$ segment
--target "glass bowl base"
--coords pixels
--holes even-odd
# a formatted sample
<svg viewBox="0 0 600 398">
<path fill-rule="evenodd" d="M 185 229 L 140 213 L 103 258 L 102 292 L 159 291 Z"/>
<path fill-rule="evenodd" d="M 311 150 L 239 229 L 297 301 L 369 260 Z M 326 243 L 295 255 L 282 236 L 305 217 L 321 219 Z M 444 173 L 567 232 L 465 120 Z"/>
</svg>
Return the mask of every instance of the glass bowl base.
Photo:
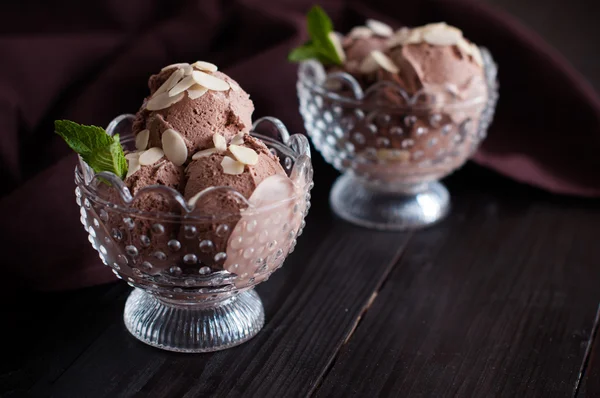
<svg viewBox="0 0 600 398">
<path fill-rule="evenodd" d="M 190 303 L 158 298 L 139 289 L 134 289 L 127 300 L 124 313 L 124 321 L 128 330 L 134 337 L 147 344 L 164 350 L 189 353 L 211 352 L 226 349 L 240 344 L 254 337 L 262 328 L 264 324 L 264 309 L 258 294 L 253 290 L 249 290 L 215 303 Z"/>
<path fill-rule="evenodd" d="M 449 210 L 450 203 L 448 190 L 440 183 L 436 181 L 424 183 L 395 186 L 366 182 L 347 172 L 339 177 L 333 185 L 330 195 L 330 203 L 333 210 L 338 216 L 347 221 L 368 228 L 380 230 L 406 230 L 422 228 L 433 224 L 443 219 Z"/>
</svg>

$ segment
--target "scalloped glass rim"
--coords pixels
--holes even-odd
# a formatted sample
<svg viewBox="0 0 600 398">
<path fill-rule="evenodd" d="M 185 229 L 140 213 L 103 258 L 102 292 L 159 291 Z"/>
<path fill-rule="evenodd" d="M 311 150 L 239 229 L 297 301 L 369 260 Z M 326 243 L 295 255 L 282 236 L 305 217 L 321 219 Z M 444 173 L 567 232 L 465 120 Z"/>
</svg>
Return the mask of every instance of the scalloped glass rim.
<svg viewBox="0 0 600 398">
<path fill-rule="evenodd" d="M 407 106 L 403 107 L 394 104 L 394 108 L 400 110 L 404 109 L 413 111 L 418 110 L 427 110 L 441 106 L 454 108 L 468 107 L 488 102 L 488 98 L 484 96 L 449 102 L 437 102 L 432 104 L 422 105 L 418 103 L 419 98 L 428 95 L 423 89 L 411 96 L 397 83 L 389 81 L 380 81 L 373 84 L 364 90 L 353 76 L 345 72 L 335 72 L 327 73 L 322 63 L 316 60 L 308 60 L 300 63 L 298 74 L 299 78 L 299 84 L 303 84 L 329 99 L 348 105 L 359 107 L 364 106 L 364 99 L 385 88 L 392 88 L 405 99 Z M 490 88 L 497 90 L 497 67 L 489 51 L 484 47 L 479 47 L 482 56 L 485 79 Z M 355 98 L 340 95 L 324 86 L 325 82 L 332 80 L 344 81 L 350 87 Z M 447 89 L 448 93 L 452 93 L 452 89 Z"/>
<path fill-rule="evenodd" d="M 142 188 L 135 195 L 131 195 L 129 189 L 119 177 L 111 172 L 93 173 L 87 164 L 79 157 L 80 164 L 75 167 L 75 175 L 76 183 L 93 201 L 109 206 L 114 210 L 126 214 L 134 214 L 138 217 L 154 220 L 161 219 L 174 221 L 187 220 L 215 220 L 239 215 L 239 213 L 225 213 L 209 215 L 194 214 L 195 206 L 190 207 L 181 193 L 170 187 L 159 185 L 153 185 Z M 253 122 L 253 129 L 265 122 L 271 124 L 280 135 L 280 141 L 251 130 L 250 134 L 266 143 L 268 147 L 276 147 L 276 149 L 294 160 L 294 164 L 290 172 L 290 178 L 296 187 L 296 194 L 285 199 L 264 206 L 254 207 L 243 195 L 233 188 L 226 186 L 210 187 L 204 190 L 196 202 L 199 203 L 204 196 L 220 192 L 227 192 L 235 195 L 240 202 L 248 205 L 243 214 L 253 214 L 253 212 L 263 212 L 299 199 L 308 192 L 308 183 L 302 186 L 291 177 L 302 166 L 308 174 L 312 172 L 310 148 L 307 138 L 301 134 L 289 135 L 284 125 L 279 119 L 271 117 L 264 117 Z M 145 212 L 135 208 L 104 200 L 92 186 L 100 179 L 104 179 L 112 183 L 125 204 L 134 202 L 138 197 L 154 192 L 170 196 L 180 205 L 182 213 L 170 212 Z M 120 115 L 109 124 L 107 131 L 113 131 L 117 124 L 133 115 Z M 122 143 L 132 143 L 134 138 L 131 132 L 120 136 Z M 83 168 L 87 169 L 87 173 L 92 173 L 88 182 L 84 175 Z"/>
</svg>

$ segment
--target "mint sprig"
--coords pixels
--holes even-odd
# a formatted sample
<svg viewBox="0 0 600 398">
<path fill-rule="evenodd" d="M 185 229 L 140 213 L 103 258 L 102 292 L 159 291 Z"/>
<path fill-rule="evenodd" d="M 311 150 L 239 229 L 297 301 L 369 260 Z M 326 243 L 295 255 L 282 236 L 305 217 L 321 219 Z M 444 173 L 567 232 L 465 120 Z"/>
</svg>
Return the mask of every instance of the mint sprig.
<svg viewBox="0 0 600 398">
<path fill-rule="evenodd" d="M 320 6 L 314 5 L 307 14 L 307 30 L 311 39 L 303 45 L 292 50 L 288 56 L 288 60 L 292 62 L 298 62 L 311 59 L 316 59 L 324 64 L 342 65 L 343 62 L 334 45 L 331 39 L 331 35 L 334 34 L 332 21 Z"/>
<path fill-rule="evenodd" d="M 118 135 L 110 136 L 102 127 L 82 125 L 68 120 L 57 120 L 55 123 L 55 132 L 64 139 L 68 146 L 79 154 L 88 165 L 97 173 L 105 171 L 111 172 L 122 178 L 126 177 L 128 166 Z"/>
</svg>

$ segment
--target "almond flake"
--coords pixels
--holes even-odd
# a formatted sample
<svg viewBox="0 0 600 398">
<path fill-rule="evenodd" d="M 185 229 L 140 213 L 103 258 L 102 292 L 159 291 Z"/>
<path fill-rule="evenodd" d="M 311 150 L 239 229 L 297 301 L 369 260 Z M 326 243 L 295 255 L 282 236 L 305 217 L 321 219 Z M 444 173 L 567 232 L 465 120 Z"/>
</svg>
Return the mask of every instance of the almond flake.
<svg viewBox="0 0 600 398">
<path fill-rule="evenodd" d="M 239 162 L 249 165 L 255 165 L 258 161 L 258 155 L 253 149 L 241 146 L 235 145 L 230 145 L 229 150 L 235 157 Z"/>
<path fill-rule="evenodd" d="M 188 96 L 190 99 L 194 100 L 201 97 L 202 96 L 208 92 L 208 89 L 197 84 L 195 84 L 187 90 Z"/>
<path fill-rule="evenodd" d="M 217 66 L 211 63 L 203 61 L 197 61 L 192 64 L 192 67 L 202 71 L 212 72 L 216 72 L 219 68 Z"/>
<path fill-rule="evenodd" d="M 135 136 L 135 146 L 137 150 L 145 150 L 147 147 L 149 139 L 149 133 L 150 133 L 148 129 L 145 129 L 141 131 Z"/>
<path fill-rule="evenodd" d="M 192 157 L 193 160 L 196 160 L 205 157 L 207 157 L 213 154 L 218 152 L 216 148 L 207 148 L 209 149 L 202 150 L 195 153 Z"/>
<path fill-rule="evenodd" d="M 399 69 L 390 58 L 379 50 L 373 50 L 370 55 L 375 61 L 375 62 L 385 70 L 391 73 L 399 73 Z"/>
<path fill-rule="evenodd" d="M 162 149 L 157 147 L 153 147 L 141 153 L 139 157 L 139 164 L 143 166 L 146 165 L 151 165 L 155 163 L 159 160 L 164 157 L 164 153 Z"/>
<path fill-rule="evenodd" d="M 230 89 L 230 85 L 225 81 L 221 79 L 201 71 L 195 70 L 192 74 L 196 83 L 211 90 L 218 91 L 226 91 Z"/>
<path fill-rule="evenodd" d="M 172 88 L 168 91 L 169 96 L 174 96 L 185 91 L 189 88 L 196 84 L 195 80 L 194 80 L 193 76 L 187 76 L 184 78 Z"/>
<path fill-rule="evenodd" d="M 328 37 L 331 42 L 333 45 L 336 52 L 342 63 L 346 61 L 346 56 L 344 51 L 339 37 L 336 33 L 337 32 L 329 32 Z"/>
<path fill-rule="evenodd" d="M 372 30 L 375 35 L 384 37 L 388 37 L 392 36 L 394 32 L 392 28 L 388 25 L 380 21 L 374 20 L 369 18 L 366 22 L 367 27 Z"/>
<path fill-rule="evenodd" d="M 411 30 L 406 40 L 405 44 L 417 44 L 423 42 L 423 29 L 419 28 L 417 28 Z"/>
<path fill-rule="evenodd" d="M 190 65 L 187 63 L 175 63 L 164 67 L 161 70 L 161 72 L 172 68 L 179 68 Z"/>
<path fill-rule="evenodd" d="M 192 73 L 194 69 L 193 68 L 191 65 L 186 65 L 182 67 L 183 73 L 184 71 L 184 76 L 190 76 Z"/>
<path fill-rule="evenodd" d="M 126 159 L 129 160 L 133 159 L 138 160 L 141 154 L 141 152 L 130 152 L 132 153 L 127 153 L 125 156 Z"/>
<path fill-rule="evenodd" d="M 232 139 L 230 143 L 232 145 L 242 145 L 244 142 L 244 138 L 245 134 L 243 133 L 237 133 Z"/>
<path fill-rule="evenodd" d="M 128 164 L 128 171 L 126 177 L 126 179 L 130 177 L 134 174 L 141 169 L 141 167 L 137 158 L 130 158 Z"/>
<path fill-rule="evenodd" d="M 395 32 L 393 36 L 388 40 L 387 45 L 388 48 L 392 48 L 401 45 L 407 44 L 409 38 L 412 31 L 408 28 L 404 27 Z"/>
<path fill-rule="evenodd" d="M 359 72 L 367 74 L 372 73 L 376 71 L 379 67 L 378 63 L 376 61 L 372 55 L 372 53 L 371 53 L 365 57 L 362 61 L 359 67 Z"/>
<path fill-rule="evenodd" d="M 181 69 L 177 69 L 179 70 L 174 71 L 169 77 L 156 91 L 152 96 L 156 96 L 165 92 L 167 92 L 173 88 L 184 76 L 184 71 Z"/>
<path fill-rule="evenodd" d="M 233 159 L 231 157 L 225 156 L 222 161 L 221 165 L 225 174 L 236 175 L 242 174 L 244 171 L 245 166 L 244 164 Z"/>
<path fill-rule="evenodd" d="M 423 29 L 423 40 L 428 43 L 434 45 L 442 46 L 451 45 L 455 45 L 459 42 L 462 37 L 462 31 L 456 28 L 449 26 L 444 23 L 434 24 L 426 25 Z"/>
<path fill-rule="evenodd" d="M 462 38 L 455 44 L 458 48 L 464 55 L 468 56 L 472 55 L 472 48 L 470 44 L 468 43 L 466 39 Z"/>
<path fill-rule="evenodd" d="M 231 90 L 235 92 L 241 91 L 239 90 L 241 89 L 239 85 L 238 85 L 233 82 L 231 82 L 230 84 L 229 82 Z"/>
<path fill-rule="evenodd" d="M 184 93 L 181 93 L 174 96 L 170 96 L 167 92 L 152 97 L 146 104 L 146 109 L 150 111 L 154 111 L 163 109 L 167 108 L 172 105 L 179 101 L 184 97 Z"/>
<path fill-rule="evenodd" d="M 364 38 L 368 38 L 373 36 L 373 30 L 372 30 L 365 26 L 356 26 L 349 32 L 348 37 L 355 39 Z"/>
<path fill-rule="evenodd" d="M 213 136 L 213 141 L 215 149 L 220 152 L 225 152 L 227 149 L 227 144 L 226 140 L 223 135 L 219 134 L 220 133 L 215 133 Z"/>
<path fill-rule="evenodd" d="M 183 165 L 187 159 L 188 153 L 186 145 L 184 140 L 182 136 L 176 131 L 172 129 L 168 129 L 163 132 L 161 139 L 164 153 L 168 160 L 169 160 L 176 165 L 179 166 Z"/>
</svg>

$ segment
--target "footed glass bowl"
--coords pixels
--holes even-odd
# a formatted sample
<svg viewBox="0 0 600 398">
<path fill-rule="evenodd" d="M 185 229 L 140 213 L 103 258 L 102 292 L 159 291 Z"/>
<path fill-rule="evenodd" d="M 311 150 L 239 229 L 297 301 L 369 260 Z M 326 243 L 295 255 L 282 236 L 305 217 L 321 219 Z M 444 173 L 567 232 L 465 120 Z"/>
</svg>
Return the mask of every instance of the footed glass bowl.
<svg viewBox="0 0 600 398">
<path fill-rule="evenodd" d="M 220 350 L 243 343 L 257 334 L 264 324 L 264 308 L 253 287 L 268 278 L 294 249 L 297 237 L 302 233 L 305 216 L 308 212 L 313 173 L 308 142 L 303 135 L 290 136 L 281 122 L 273 118 L 263 118 L 254 123 L 252 135 L 262 140 L 279 159 L 289 178 L 274 176 L 264 179 L 248 200 L 230 187 L 212 187 L 204 190 L 193 206 L 186 202 L 180 193 L 168 187 L 157 185 L 143 188 L 134 196 L 117 176 L 111 173 L 95 173 L 81 160 L 75 171 L 76 200 L 81 212 L 81 221 L 89 235 L 89 240 L 103 262 L 111 268 L 117 277 L 126 281 L 135 288 L 127 300 L 124 313 L 125 324 L 130 333 L 143 342 L 162 349 L 181 352 L 204 352 Z M 134 139 L 130 132 L 133 115 L 122 115 L 114 120 L 107 129 L 110 135 L 119 133 L 125 149 L 134 149 Z M 278 134 L 273 138 L 256 132 L 269 127 Z M 163 211 L 148 211 L 148 203 L 158 203 Z M 221 203 L 228 203 L 229 212 L 222 211 Z"/>
<path fill-rule="evenodd" d="M 330 204 L 337 215 L 346 220 L 362 226 L 383 230 L 402 230 L 422 227 L 440 221 L 449 211 L 449 193 L 439 180 L 464 164 L 485 137 L 493 116 L 498 96 L 496 79 L 497 69 L 488 51 L 481 48 L 485 75 L 478 84 L 478 93 L 462 99 L 457 89 L 450 84 L 436 88 L 435 93 L 422 91 L 411 96 L 394 81 L 378 81 L 364 91 L 353 76 L 344 72 L 327 73 L 320 62 L 308 61 L 300 63 L 297 86 L 301 114 L 308 134 L 325 159 L 342 173 L 333 186 L 330 196 Z"/>
</svg>

